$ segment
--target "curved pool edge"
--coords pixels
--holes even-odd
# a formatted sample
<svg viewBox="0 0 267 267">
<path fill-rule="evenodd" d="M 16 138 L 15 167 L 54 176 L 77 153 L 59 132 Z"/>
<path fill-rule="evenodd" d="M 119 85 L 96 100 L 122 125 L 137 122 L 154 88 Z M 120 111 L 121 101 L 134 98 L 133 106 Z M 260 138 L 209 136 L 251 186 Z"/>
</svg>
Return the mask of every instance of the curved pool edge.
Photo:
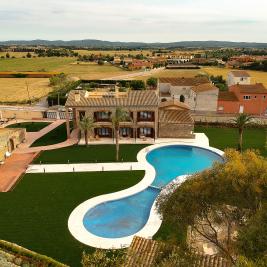
<svg viewBox="0 0 267 267">
<path fill-rule="evenodd" d="M 155 233 L 159 230 L 162 222 L 161 218 L 156 208 L 156 202 L 159 196 L 167 190 L 168 184 L 156 199 L 152 206 L 148 220 L 142 229 L 133 235 L 120 238 L 105 238 L 94 235 L 85 228 L 83 223 L 83 219 L 88 210 L 104 202 L 118 200 L 138 193 L 146 189 L 154 181 L 156 174 L 154 167 L 149 163 L 147 162 L 146 157 L 149 152 L 157 148 L 176 145 L 189 146 L 205 149 L 215 153 L 220 156 L 224 156 L 224 152 L 216 148 L 208 146 L 191 143 L 186 144 L 182 142 L 169 142 L 167 143 L 155 144 L 144 148 L 137 153 L 137 160 L 144 167 L 145 173 L 144 178 L 137 184 L 127 189 L 95 197 L 88 200 L 82 203 L 73 210 L 68 219 L 68 228 L 73 237 L 82 243 L 96 248 L 109 249 L 118 249 L 130 246 L 132 239 L 136 235 L 146 238 L 152 238 Z M 169 184 L 177 183 L 177 187 L 180 183 L 180 180 L 184 181 L 187 175 L 181 175 L 174 180 Z"/>
</svg>

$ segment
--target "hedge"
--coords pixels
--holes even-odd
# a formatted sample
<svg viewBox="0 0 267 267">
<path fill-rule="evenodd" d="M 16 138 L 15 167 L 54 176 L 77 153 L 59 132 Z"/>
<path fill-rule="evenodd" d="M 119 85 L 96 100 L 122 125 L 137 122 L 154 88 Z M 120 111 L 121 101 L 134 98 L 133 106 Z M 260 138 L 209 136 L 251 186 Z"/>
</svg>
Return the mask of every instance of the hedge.
<svg viewBox="0 0 267 267">
<path fill-rule="evenodd" d="M 16 256 L 26 257 L 28 259 L 34 261 L 34 263 L 39 263 L 43 264 L 39 266 L 56 267 L 68 267 L 68 266 L 57 261 L 49 257 L 32 251 L 24 248 L 16 244 L 12 243 L 2 240 L 0 240 L 0 249 Z"/>
</svg>

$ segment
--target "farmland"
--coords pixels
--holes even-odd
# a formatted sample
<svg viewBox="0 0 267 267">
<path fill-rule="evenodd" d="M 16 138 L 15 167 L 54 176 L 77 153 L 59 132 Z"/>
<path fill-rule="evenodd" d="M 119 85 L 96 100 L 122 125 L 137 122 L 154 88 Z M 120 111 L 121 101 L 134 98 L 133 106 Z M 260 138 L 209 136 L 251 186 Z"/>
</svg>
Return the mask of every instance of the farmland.
<svg viewBox="0 0 267 267">
<path fill-rule="evenodd" d="M 19 58 L 26 57 L 27 53 L 28 52 L 8 52 L 10 56 L 11 57 Z M 5 57 L 7 53 L 7 52 L 0 52 L 0 57 L 4 56 Z M 35 56 L 35 54 L 31 52 L 31 55 L 34 56 Z"/>
<path fill-rule="evenodd" d="M 27 100 L 29 100 L 27 90 L 27 84 L 25 83 L 28 83 L 28 87 L 30 96 L 31 99 L 36 98 L 40 98 L 47 95 L 52 89 L 52 87 L 49 87 L 49 79 L 45 78 L 1 78 L 0 81 L 0 102 L 13 102 L 17 101 L 19 102 Z"/>
</svg>

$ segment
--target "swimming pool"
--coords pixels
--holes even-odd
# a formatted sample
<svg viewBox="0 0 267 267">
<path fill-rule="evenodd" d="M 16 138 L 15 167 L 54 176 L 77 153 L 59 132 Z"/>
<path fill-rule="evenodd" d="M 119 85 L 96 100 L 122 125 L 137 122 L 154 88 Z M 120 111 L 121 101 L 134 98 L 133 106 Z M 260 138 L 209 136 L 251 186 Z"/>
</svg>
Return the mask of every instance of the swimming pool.
<svg viewBox="0 0 267 267">
<path fill-rule="evenodd" d="M 160 192 L 162 188 L 179 176 L 191 174 L 210 168 L 215 161 L 222 161 L 222 157 L 219 155 L 209 150 L 200 147 L 177 145 L 169 145 L 157 148 L 147 153 L 146 158 L 147 162 L 154 167 L 156 173 L 155 178 L 151 184 L 145 189 L 139 193 L 116 200 L 103 202 L 93 207 L 86 212 L 83 218 L 83 225 L 86 230 L 94 235 L 105 238 L 121 238 L 133 235 L 141 230 L 146 224 L 148 220 L 152 206 Z"/>
</svg>

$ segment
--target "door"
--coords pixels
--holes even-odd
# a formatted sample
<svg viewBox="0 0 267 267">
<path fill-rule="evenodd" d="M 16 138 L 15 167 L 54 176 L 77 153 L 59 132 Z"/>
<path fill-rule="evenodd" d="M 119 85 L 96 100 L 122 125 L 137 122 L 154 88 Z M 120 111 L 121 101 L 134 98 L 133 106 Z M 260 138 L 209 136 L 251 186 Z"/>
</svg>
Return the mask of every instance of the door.
<svg viewBox="0 0 267 267">
<path fill-rule="evenodd" d="M 244 113 L 244 106 L 242 104 L 239 109 L 239 113 Z"/>
</svg>

